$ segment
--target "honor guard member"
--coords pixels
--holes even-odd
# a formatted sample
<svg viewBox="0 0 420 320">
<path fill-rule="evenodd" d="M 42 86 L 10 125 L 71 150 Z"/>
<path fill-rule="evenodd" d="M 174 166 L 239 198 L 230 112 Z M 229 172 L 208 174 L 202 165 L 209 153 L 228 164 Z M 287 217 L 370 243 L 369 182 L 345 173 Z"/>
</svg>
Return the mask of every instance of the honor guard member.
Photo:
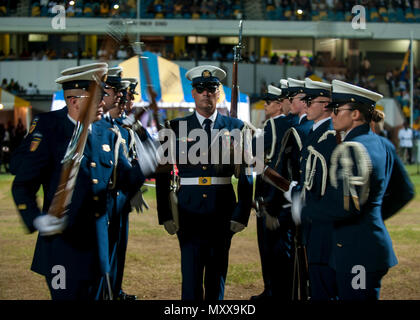
<svg viewBox="0 0 420 320">
<path fill-rule="evenodd" d="M 260 175 L 257 175 L 255 197 L 259 203 L 257 214 L 257 233 L 264 284 L 264 291 L 260 295 L 251 297 L 251 299 L 259 299 L 269 297 L 291 300 L 291 295 L 293 262 L 292 257 L 292 231 L 293 223 L 290 218 L 290 209 L 283 209 L 281 201 L 277 200 L 284 197 L 278 189 L 263 181 Z M 290 128 L 290 122 L 284 113 L 283 115 L 282 100 L 289 100 L 284 97 L 283 90 L 269 84 L 268 91 L 264 98 L 265 102 L 265 112 L 268 119 L 265 124 L 264 129 L 264 142 L 265 164 L 273 168 L 280 151 L 281 141 L 285 132 Z M 287 203 L 283 200 L 283 204 Z M 289 212 L 281 212 L 284 210 Z"/>
<path fill-rule="evenodd" d="M 390 141 L 373 133 L 370 129 L 371 121 L 377 122 L 381 120 L 380 113 L 375 110 L 375 104 L 383 96 L 375 92 L 337 80 L 332 80 L 332 118 L 334 129 L 345 134 L 344 140 L 333 150 L 329 171 L 330 185 L 316 207 L 303 207 L 301 214 L 303 219 L 333 221 L 332 253 L 329 265 L 335 270 L 339 300 L 379 300 L 381 281 L 389 268 L 397 264 L 397 259 L 394 252 L 391 239 L 383 221 L 393 215 L 414 197 L 414 188 L 403 165 Z M 293 211 L 295 220 L 300 221 L 299 210 Z"/>
<path fill-rule="evenodd" d="M 300 204 L 322 212 L 330 208 L 318 206 L 319 199 L 323 197 L 328 183 L 328 166 L 332 152 L 337 145 L 336 133 L 333 129 L 331 117 L 331 109 L 327 108 L 331 101 L 331 85 L 305 78 L 305 99 L 307 106 L 307 119 L 315 122 L 302 146 L 300 166 L 300 180 L 298 185 L 294 187 L 292 193 L 296 198 L 293 203 L 295 207 L 300 198 Z M 310 294 L 311 300 L 337 300 L 337 293 L 334 270 L 328 266 L 331 251 L 332 223 L 321 220 L 314 219 L 302 222 L 303 244 L 306 248 L 310 285 Z"/>
<path fill-rule="evenodd" d="M 207 151 L 202 153 L 198 164 L 194 164 L 188 158 L 185 164 L 180 161 L 194 146 L 197 142 L 190 133 L 195 129 L 199 129 L 202 137 L 211 137 L 211 131 L 224 129 L 224 136 L 229 136 L 233 129 L 241 130 L 244 125 L 242 121 L 222 115 L 216 109 L 216 104 L 220 94 L 220 81 L 227 75 L 222 69 L 208 65 L 191 68 L 186 74 L 187 79 L 192 81 L 192 95 L 195 101 L 196 111 L 189 116 L 171 121 L 170 126 L 176 136 L 177 165 L 180 185 L 177 193 L 178 199 L 179 229 L 174 220 L 173 212 L 169 204 L 170 174 L 157 174 L 157 206 L 159 221 L 170 234 L 177 233 L 181 250 L 182 300 L 220 300 L 224 298 L 224 290 L 228 266 L 228 258 L 232 235 L 244 229 L 248 222 L 250 213 L 253 189 L 253 182 L 252 175 L 244 175 L 245 170 L 241 170 L 238 181 L 238 202 L 231 181 L 235 166 L 229 164 L 209 163 Z M 181 143 L 185 143 L 186 147 L 184 151 Z M 208 146 L 208 138 L 204 142 Z"/>
<path fill-rule="evenodd" d="M 288 98 L 290 93 L 288 87 L 288 80 L 286 79 L 282 79 L 278 82 L 280 83 L 280 87 L 282 91 L 282 97 L 281 104 L 283 112 L 286 116 L 286 119 L 290 122 L 291 126 L 293 126 L 297 125 L 299 120 L 299 116 L 292 113 L 291 112 L 291 103 L 289 99 Z"/>
<path fill-rule="evenodd" d="M 117 243 L 115 257 L 112 262 L 111 269 L 111 276 L 113 280 L 112 286 L 114 294 L 118 300 L 125 300 L 132 301 L 138 298 L 134 295 L 126 294 L 122 289 L 122 282 L 125 263 L 125 258 L 128 240 L 129 222 L 129 214 L 132 208 L 130 201 L 139 190 L 128 190 L 129 192 L 114 188 L 112 194 L 114 198 L 116 219 L 119 219 L 119 224 L 114 231 Z M 123 121 L 126 117 L 125 107 L 128 102 L 127 95 L 127 91 L 130 86 L 131 81 L 122 79 L 118 86 L 121 97 L 117 108 L 112 108 L 109 113 L 115 125 L 118 129 L 121 135 L 121 142 L 120 147 L 130 163 L 137 160 L 137 155 L 135 145 L 135 132 L 128 126 L 124 125 Z"/>
<path fill-rule="evenodd" d="M 95 256 L 97 255 L 95 241 L 95 228 L 91 221 L 90 217 L 80 220 L 76 211 L 72 209 L 73 203 L 64 217 L 60 219 L 47 214 L 48 210 L 56 192 L 60 177 L 62 161 L 74 131 L 75 124 L 78 119 L 83 100 L 89 97 L 88 87 L 94 82 L 94 76 L 100 78 L 107 73 L 107 63 L 98 63 L 64 70 L 65 76 L 59 78 L 55 82 L 62 84 L 66 107 L 60 110 L 38 115 L 33 122 L 26 140 L 22 143 L 20 151 L 13 160 L 16 176 L 12 185 L 12 193 L 18 209 L 29 232 L 40 231 L 38 236 L 31 270 L 45 276 L 52 299 L 87 299 L 92 298 L 92 291 L 95 281 Z M 41 185 L 43 187 L 44 198 L 42 211 L 37 204 L 36 195 Z M 63 283 L 59 285 L 52 281 L 59 271 L 63 274 Z M 75 191 L 75 198 L 80 195 Z"/>
<path fill-rule="evenodd" d="M 287 179 L 295 181 L 299 181 L 299 175 L 300 151 L 302 148 L 302 144 L 314 122 L 307 119 L 307 106 L 304 99 L 305 95 L 305 82 L 303 81 L 288 78 L 288 97 L 291 103 L 290 108 L 291 108 L 290 113 L 296 116 L 300 119 L 296 122 L 292 117 L 291 121 L 295 123 L 284 135 L 281 144 L 281 149 L 275 165 L 276 170 L 284 177 Z"/>
</svg>

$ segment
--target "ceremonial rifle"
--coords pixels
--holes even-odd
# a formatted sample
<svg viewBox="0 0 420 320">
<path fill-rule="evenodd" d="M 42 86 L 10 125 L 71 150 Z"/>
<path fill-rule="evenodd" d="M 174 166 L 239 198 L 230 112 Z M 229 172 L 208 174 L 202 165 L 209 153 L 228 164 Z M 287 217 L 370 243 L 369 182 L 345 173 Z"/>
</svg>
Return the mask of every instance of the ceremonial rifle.
<svg viewBox="0 0 420 320">
<path fill-rule="evenodd" d="M 89 126 L 96 117 L 97 109 L 99 103 L 98 99 L 101 95 L 102 86 L 100 85 L 101 79 L 99 79 L 97 75 L 94 75 L 94 81 L 89 88 L 89 97 L 85 100 L 81 100 L 82 105 L 80 109 L 79 118 L 68 146 L 64 157 L 62 161 L 62 166 L 59 184 L 51 204 L 49 208 L 48 213 L 59 218 L 64 216 L 70 203 L 74 189 L 76 180 L 83 154 L 88 135 Z"/>
<path fill-rule="evenodd" d="M 141 60 L 141 64 L 146 80 L 148 97 L 149 99 L 149 107 L 152 111 L 154 120 L 155 120 L 158 131 L 162 129 L 163 127 L 160 122 L 159 119 L 158 108 L 156 100 L 157 95 L 153 88 L 147 61 L 148 57 L 144 56 L 141 49 L 141 44 L 139 44 L 138 48 L 140 60 Z"/>
<path fill-rule="evenodd" d="M 237 118 L 237 107 L 239 94 L 238 77 L 238 62 L 239 62 L 241 58 L 242 40 L 242 28 L 243 22 L 244 21 L 240 20 L 239 25 L 239 38 L 238 43 L 234 48 L 233 70 L 232 73 L 232 84 L 231 103 L 230 116 L 234 118 Z"/>
</svg>

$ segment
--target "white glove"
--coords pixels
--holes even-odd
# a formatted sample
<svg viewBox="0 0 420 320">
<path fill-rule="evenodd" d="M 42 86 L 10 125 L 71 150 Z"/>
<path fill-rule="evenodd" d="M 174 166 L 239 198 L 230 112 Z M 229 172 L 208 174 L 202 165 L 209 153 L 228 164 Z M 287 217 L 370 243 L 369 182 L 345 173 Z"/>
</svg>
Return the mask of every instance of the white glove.
<svg viewBox="0 0 420 320">
<path fill-rule="evenodd" d="M 142 195 L 143 195 L 143 191 L 139 190 L 135 195 L 130 201 L 131 207 L 135 208 L 138 214 L 140 210 L 143 214 L 143 207 L 145 207 L 147 209 L 149 209 L 149 207 L 147 203 L 144 199 Z"/>
<path fill-rule="evenodd" d="M 44 236 L 48 236 L 61 233 L 63 232 L 67 225 L 67 221 L 68 217 L 66 215 L 62 216 L 64 217 L 58 218 L 49 214 L 44 214 L 34 219 L 33 224 L 36 229 L 39 230 L 40 235 Z"/>
<path fill-rule="evenodd" d="M 301 217 L 302 203 L 302 199 L 300 195 L 300 193 L 297 193 L 293 195 L 292 204 L 291 210 L 292 218 L 296 226 L 299 226 L 301 223 Z"/>
<path fill-rule="evenodd" d="M 135 121 L 135 115 L 132 113 L 130 114 L 123 120 L 123 124 L 128 125 L 133 125 Z"/>
<path fill-rule="evenodd" d="M 296 181 L 291 181 L 291 183 L 290 183 L 288 191 L 287 190 L 284 194 L 285 199 L 289 202 L 291 203 L 292 201 L 292 191 L 293 187 L 294 187 L 299 183 Z"/>
<path fill-rule="evenodd" d="M 267 229 L 273 231 L 280 227 L 280 224 L 277 217 L 274 217 L 269 214 L 265 212 L 265 222 Z"/>
<path fill-rule="evenodd" d="M 174 221 L 175 220 L 168 220 L 163 223 L 165 229 L 170 235 L 174 235 L 179 229 L 176 225 Z"/>
<path fill-rule="evenodd" d="M 246 226 L 241 223 L 231 220 L 230 223 L 230 230 L 235 233 L 242 231 L 245 227 Z"/>
<path fill-rule="evenodd" d="M 264 130 L 260 128 L 256 128 L 258 129 L 256 130 L 254 136 L 257 138 L 259 138 L 264 135 Z"/>
</svg>

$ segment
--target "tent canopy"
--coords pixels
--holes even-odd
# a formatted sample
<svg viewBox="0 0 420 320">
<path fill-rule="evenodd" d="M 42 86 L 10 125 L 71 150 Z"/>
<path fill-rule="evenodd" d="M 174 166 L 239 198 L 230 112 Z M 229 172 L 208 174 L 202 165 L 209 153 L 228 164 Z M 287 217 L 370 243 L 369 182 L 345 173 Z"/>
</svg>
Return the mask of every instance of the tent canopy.
<svg viewBox="0 0 420 320">
<path fill-rule="evenodd" d="M 160 108 L 195 108 L 194 100 L 191 93 L 192 89 L 191 83 L 185 76 L 187 70 L 170 61 L 147 51 L 142 54 L 147 62 L 152 86 L 157 95 L 156 100 Z M 135 99 L 135 105 L 144 106 L 149 104 L 149 99 L 147 93 L 147 83 L 142 64 L 138 56 L 135 56 L 119 64 L 123 69 L 123 77 L 133 77 L 140 80 L 136 90 L 141 94 Z M 249 109 L 250 107 L 249 98 L 246 94 L 240 93 L 238 101 L 238 117 L 243 120 L 249 121 Z M 221 92 L 217 107 L 230 109 L 231 95 L 231 89 L 226 86 L 221 86 Z"/>
<path fill-rule="evenodd" d="M 1 107 L 0 105 L 0 110 L 14 110 L 15 107 L 29 107 L 31 106 L 30 102 L 4 90 L 0 88 L 0 101 Z"/>
</svg>

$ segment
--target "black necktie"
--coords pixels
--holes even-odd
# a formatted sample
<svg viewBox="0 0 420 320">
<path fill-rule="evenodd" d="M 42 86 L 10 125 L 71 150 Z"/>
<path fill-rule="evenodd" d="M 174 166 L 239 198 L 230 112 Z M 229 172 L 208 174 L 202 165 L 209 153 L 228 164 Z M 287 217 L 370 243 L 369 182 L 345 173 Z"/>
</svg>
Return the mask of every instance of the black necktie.
<svg viewBox="0 0 420 320">
<path fill-rule="evenodd" d="M 204 130 L 206 131 L 208 138 L 208 147 L 209 145 L 208 152 L 208 163 L 212 162 L 211 161 L 210 149 L 211 139 L 211 126 L 212 120 L 208 119 L 205 119 L 203 123 L 204 125 Z"/>
<path fill-rule="evenodd" d="M 210 145 L 211 139 L 211 126 L 212 120 L 209 119 L 205 119 L 203 123 L 204 125 L 204 129 L 206 132 L 208 136 L 208 142 Z"/>
</svg>

